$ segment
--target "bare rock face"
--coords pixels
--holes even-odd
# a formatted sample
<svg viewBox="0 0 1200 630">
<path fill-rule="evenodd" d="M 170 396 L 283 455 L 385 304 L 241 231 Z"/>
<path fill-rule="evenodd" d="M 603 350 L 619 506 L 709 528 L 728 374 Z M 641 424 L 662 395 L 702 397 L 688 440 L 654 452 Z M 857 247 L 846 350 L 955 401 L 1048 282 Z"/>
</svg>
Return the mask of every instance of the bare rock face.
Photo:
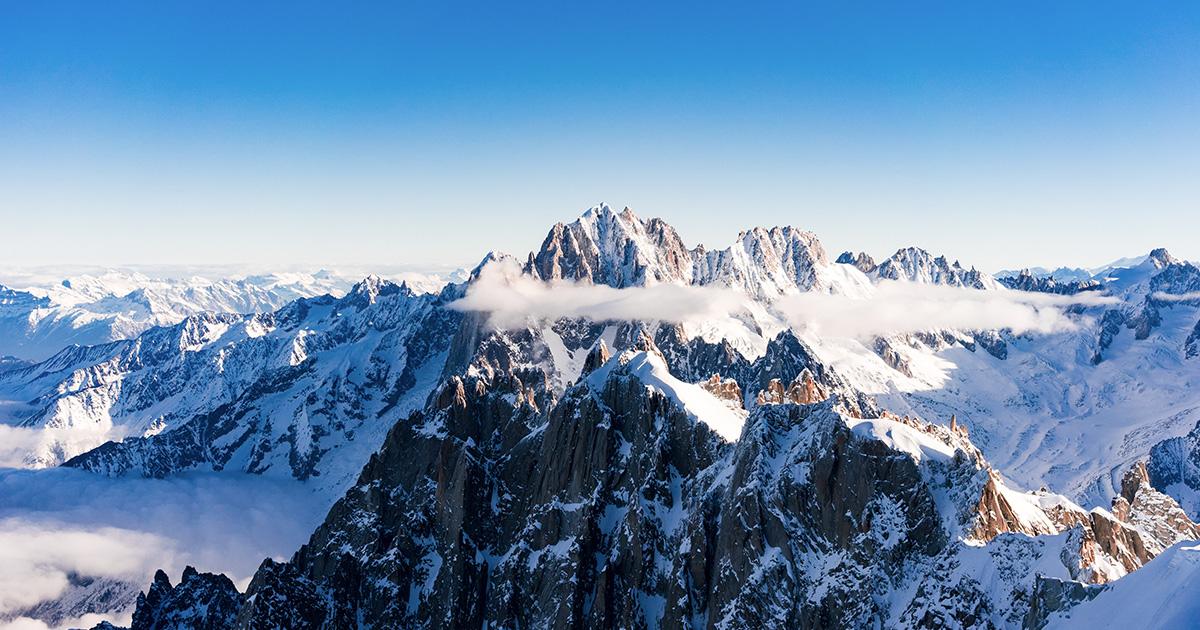
<svg viewBox="0 0 1200 630">
<path fill-rule="evenodd" d="M 767 387 L 758 393 L 756 399 L 756 405 L 789 403 L 802 404 L 810 404 L 820 402 L 828 398 L 830 394 L 825 387 L 817 383 L 811 371 L 805 369 L 786 388 L 779 379 L 772 379 L 768 382 Z"/>
<path fill-rule="evenodd" d="M 567 280 L 621 287 L 666 283 L 729 287 L 739 289 L 756 298 L 768 299 L 799 291 L 845 292 L 859 290 L 869 282 L 864 275 L 853 278 L 831 271 L 832 265 L 816 234 L 790 227 L 756 228 L 740 233 L 734 243 L 725 249 L 686 248 L 674 229 L 659 218 L 642 219 L 627 207 L 618 213 L 604 204 L 590 209 L 572 223 L 554 225 L 539 250 L 531 255 L 525 265 L 525 272 L 545 280 Z"/>
<path fill-rule="evenodd" d="M 604 204 L 588 210 L 581 218 L 570 224 L 556 224 L 550 231 L 538 252 L 530 256 L 525 271 L 545 280 L 565 279 L 619 287 L 625 287 L 666 282 L 691 282 L 692 255 L 673 228 L 659 219 L 641 220 L 628 207 L 617 213 Z"/>
<path fill-rule="evenodd" d="M 166 574 L 158 570 L 148 591 L 138 597 L 137 604 L 130 630 L 156 630 L 168 628 L 194 628 L 200 630 L 218 630 L 234 626 L 237 614 L 243 603 L 243 597 L 226 576 L 207 573 L 199 573 L 190 566 L 184 570 L 180 584 L 173 588 Z"/>
<path fill-rule="evenodd" d="M 1093 599 L 1103 591 L 1104 587 L 1047 577 L 1039 575 L 1036 580 L 1036 585 L 1032 593 L 1029 610 L 1022 622 L 1024 627 L 1037 629 L 1045 626 L 1046 620 L 1051 614 L 1067 610 L 1080 603 Z"/>
<path fill-rule="evenodd" d="M 905 375 L 911 378 L 913 375 L 911 368 L 901 352 L 898 350 L 896 341 L 888 338 L 880 337 L 875 339 L 874 350 L 888 366 Z"/>
<path fill-rule="evenodd" d="M 981 493 L 976 509 L 978 515 L 971 534 L 973 538 L 986 541 L 1006 532 L 1018 532 L 1030 535 L 1039 535 L 1057 533 L 1057 530 L 1042 522 L 1025 523 L 1017 514 L 1015 509 L 1001 489 L 998 474 L 989 468 L 986 482 Z"/>
<path fill-rule="evenodd" d="M 1185 341 L 1185 345 L 1184 350 L 1186 358 L 1193 359 L 1200 356 L 1200 320 L 1196 325 Z"/>
<path fill-rule="evenodd" d="M 700 383 L 700 386 L 717 398 L 736 408 L 741 408 L 743 403 L 743 396 L 742 391 L 736 380 L 730 379 L 724 379 L 718 374 L 713 374 L 709 379 Z"/>
<path fill-rule="evenodd" d="M 585 359 L 581 374 L 585 376 L 591 373 L 600 367 L 611 358 L 611 354 L 603 339 L 600 339 L 591 349 Z"/>
<path fill-rule="evenodd" d="M 695 284 L 724 286 L 738 288 L 755 298 L 766 299 L 797 291 L 841 292 L 850 287 L 828 272 L 831 263 L 820 241 L 813 233 L 789 227 L 775 227 L 770 229 L 756 228 L 739 234 L 733 245 L 723 250 L 695 251 L 693 278 Z"/>
<path fill-rule="evenodd" d="M 856 254 L 849 251 L 845 251 L 834 261 L 841 264 L 848 264 L 855 267 L 865 274 L 872 274 L 877 270 L 878 266 L 872 257 L 864 252 Z"/>
<path fill-rule="evenodd" d="M 1120 520 L 1133 526 L 1148 535 L 1147 544 L 1156 555 L 1177 542 L 1200 539 L 1200 526 L 1193 522 L 1175 500 L 1155 489 L 1151 484 L 1148 470 L 1144 462 L 1137 462 L 1122 478 L 1120 495 L 1113 499 L 1113 513 Z"/>
</svg>

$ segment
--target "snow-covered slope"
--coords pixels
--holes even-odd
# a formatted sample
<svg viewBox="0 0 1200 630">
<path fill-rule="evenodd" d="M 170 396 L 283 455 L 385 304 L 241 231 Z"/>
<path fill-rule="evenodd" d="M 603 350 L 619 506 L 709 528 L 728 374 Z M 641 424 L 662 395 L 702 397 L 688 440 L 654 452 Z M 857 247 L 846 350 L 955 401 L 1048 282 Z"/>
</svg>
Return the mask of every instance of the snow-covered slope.
<svg viewBox="0 0 1200 630">
<path fill-rule="evenodd" d="M 194 315 L 173 326 L 152 329 L 131 340 L 90 347 L 66 349 L 45 362 L 0 373 L 0 398 L 9 401 L 0 420 L 36 437 L 25 463 L 37 466 L 55 465 L 80 455 L 71 465 L 112 474 L 132 471 L 156 477 L 197 467 L 265 472 L 303 479 L 332 472 L 340 483 L 352 476 L 392 422 L 420 404 L 440 373 L 459 315 L 440 308 L 452 295 L 421 295 L 377 278 L 367 278 L 340 299 L 327 296 L 296 301 L 273 313 L 254 315 Z M 330 456 L 343 447 L 364 451 L 358 456 Z M 105 441 L 125 440 L 87 453 Z"/>
<path fill-rule="evenodd" d="M 1137 572 L 1096 593 L 1088 593 L 1094 599 L 1088 599 L 1066 611 L 1054 615 L 1048 620 L 1047 629 L 1103 628 L 1125 628 L 1131 630 L 1183 630 L 1196 628 L 1200 620 L 1200 546 L 1194 542 L 1183 542 L 1172 547 Z"/>
</svg>

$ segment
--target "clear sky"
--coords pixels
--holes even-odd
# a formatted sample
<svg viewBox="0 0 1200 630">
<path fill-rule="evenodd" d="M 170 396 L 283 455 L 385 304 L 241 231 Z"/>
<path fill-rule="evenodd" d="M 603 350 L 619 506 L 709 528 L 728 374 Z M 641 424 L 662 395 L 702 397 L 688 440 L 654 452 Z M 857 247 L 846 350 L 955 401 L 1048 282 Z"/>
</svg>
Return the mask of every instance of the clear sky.
<svg viewBox="0 0 1200 630">
<path fill-rule="evenodd" d="M 752 225 L 792 224 L 816 231 L 833 254 L 851 248 L 881 256 L 913 243 L 989 270 L 1022 265 L 1096 264 L 1163 245 L 1185 258 L 1200 259 L 1200 4 L 1192 2 L 625 3 L 306 3 L 304 2 L 5 2 L 0 17 L 0 264 L 471 264 L 492 248 L 521 254 L 538 245 L 548 227 L 600 201 L 665 218 L 690 242 L 722 247 Z"/>
</svg>

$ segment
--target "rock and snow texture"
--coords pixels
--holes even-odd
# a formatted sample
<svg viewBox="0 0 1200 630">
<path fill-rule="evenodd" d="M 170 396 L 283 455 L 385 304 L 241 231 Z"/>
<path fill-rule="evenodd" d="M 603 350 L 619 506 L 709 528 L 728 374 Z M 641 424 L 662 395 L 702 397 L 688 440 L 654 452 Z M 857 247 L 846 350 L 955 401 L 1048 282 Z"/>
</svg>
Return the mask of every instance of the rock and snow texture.
<svg viewBox="0 0 1200 630">
<path fill-rule="evenodd" d="M 771 317 L 770 304 L 796 298 L 869 299 L 885 281 L 990 296 L 1021 295 L 984 273 L 910 247 L 879 263 L 854 254 L 831 261 L 813 234 L 792 228 L 750 229 L 725 249 L 689 248 L 667 223 L 600 205 L 570 224 L 558 224 L 518 271 L 532 281 L 560 281 L 610 292 L 663 285 L 738 294 L 746 316 L 729 323 L 576 316 L 494 329 L 484 315 L 448 308 L 470 288 L 459 284 L 426 296 L 371 277 L 342 297 L 306 298 L 258 315 L 202 314 L 116 343 L 64 350 L 46 361 L 0 363 L 0 420 L 27 452 L 17 463 L 69 466 L 121 478 L 253 473 L 313 486 L 325 505 L 341 497 L 307 544 L 288 562 L 266 561 L 244 591 L 190 572 L 181 585 L 155 587 L 177 619 L 196 620 L 200 601 L 223 601 L 215 626 L 578 625 L 621 627 L 1016 627 L 1041 624 L 1100 591 L 1092 585 L 1119 584 L 1162 551 L 1196 534 L 1186 443 L 1150 451 L 1160 439 L 1183 435 L 1200 420 L 1199 360 L 1186 358 L 1199 315 L 1197 268 L 1158 250 L 1131 267 L 1105 269 L 1099 286 L 1073 291 L 1029 275 L 1018 283 L 1044 301 L 1082 292 L 1113 296 L 1113 303 L 1086 302 L 1068 309 L 1069 329 L 1024 334 L 966 326 L 864 339 L 819 334 Z M 9 291 L 0 300 L 26 309 L 40 296 Z M 166 614 L 147 593 L 142 620 Z M 472 282 L 505 257 L 492 255 L 472 276 Z M 1164 488 L 1162 470 L 1178 472 Z"/>
<path fill-rule="evenodd" d="M 233 469 L 305 479 L 326 474 L 347 482 L 393 422 L 421 404 L 440 373 L 459 315 L 440 306 L 455 295 L 416 295 L 404 287 L 368 278 L 340 299 L 325 297 L 298 300 L 274 313 L 255 315 L 195 315 L 171 327 L 154 328 L 134 339 L 98 346 L 66 349 L 45 362 L 0 372 L 0 393 L 12 403 L 2 410 L 8 433 L 32 435 L 25 465 L 50 466 L 63 463 L 107 474 L 133 473 L 156 477 L 188 469 Z M 358 448 L 363 454 L 345 458 L 328 456 L 342 448 Z"/>
<path fill-rule="evenodd" d="M 666 282 L 739 289 L 755 299 L 766 299 L 803 291 L 860 294 L 871 284 L 865 275 L 851 268 L 832 264 L 815 234 L 790 227 L 757 228 L 741 233 L 732 245 L 723 250 L 688 249 L 674 229 L 659 218 L 642 220 L 628 208 L 618 212 L 603 204 L 587 210 L 581 218 L 570 224 L 556 224 L 537 253 L 531 254 L 525 268 L 527 272 L 545 280 L 568 279 L 621 288 Z"/>
<path fill-rule="evenodd" d="M 413 422 L 396 424 L 381 450 L 303 548 L 288 563 L 264 562 L 244 595 L 227 587 L 221 601 L 242 600 L 236 615 L 221 607 L 215 614 L 241 627 L 466 626 L 529 627 L 896 627 L 965 626 L 1016 627 L 1040 613 L 1030 605 L 1043 578 L 1105 583 L 1149 561 L 1142 532 L 1102 511 L 1087 512 L 1059 495 L 1013 491 L 988 466 L 961 427 L 948 428 L 847 404 L 837 396 L 816 403 L 757 404 L 734 442 L 719 435 L 661 373 L 661 350 L 640 336 L 634 348 L 612 357 L 558 397 L 547 372 L 517 361 L 536 341 L 526 333 L 485 341 L 462 377 L 452 376 Z M 175 599 L 213 597 L 209 579 L 191 596 L 182 584 L 171 593 Z M 134 620 L 157 609 L 143 602 Z"/>
<path fill-rule="evenodd" d="M 741 433 L 746 414 L 738 400 L 736 406 L 731 406 L 700 385 L 680 381 L 670 374 L 664 358 L 657 350 L 649 348 L 639 351 L 629 350 L 614 362 L 610 361 L 590 374 L 587 380 L 599 389 L 614 368 L 637 378 L 650 388 L 666 396 L 685 411 L 693 419 L 704 424 L 727 441 L 736 441 Z"/>
<path fill-rule="evenodd" d="M 881 262 L 873 272 L 878 278 L 981 289 L 995 289 L 999 287 L 998 282 L 989 275 L 972 268 L 968 270 L 963 268 L 957 260 L 950 264 L 944 256 L 935 257 L 925 250 L 914 247 L 908 247 L 899 250 L 889 258 Z"/>
<path fill-rule="evenodd" d="M 1182 630 L 1195 628 L 1200 618 L 1200 544 L 1190 542 L 1174 545 L 1141 570 L 1097 592 L 1087 593 L 1081 602 L 1064 612 L 1057 613 L 1050 617 L 1045 628 L 1057 630 L 1076 628 L 1126 628 L 1132 630 Z"/>
</svg>

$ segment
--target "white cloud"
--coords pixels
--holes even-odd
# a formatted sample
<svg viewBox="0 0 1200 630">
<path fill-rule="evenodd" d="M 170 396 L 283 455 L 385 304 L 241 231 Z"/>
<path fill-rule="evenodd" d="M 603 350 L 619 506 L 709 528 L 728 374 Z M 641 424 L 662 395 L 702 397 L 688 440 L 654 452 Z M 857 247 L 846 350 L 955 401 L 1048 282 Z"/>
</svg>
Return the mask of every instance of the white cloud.
<svg viewBox="0 0 1200 630">
<path fill-rule="evenodd" d="M 1065 308 L 1075 304 L 1093 305 L 1113 303 L 1115 299 L 1090 292 L 1069 296 L 1008 290 L 981 290 L 907 282 L 885 281 L 878 284 L 873 295 L 865 300 L 832 295 L 804 294 L 786 296 L 777 301 L 774 307 L 792 326 L 828 336 L 860 338 L 937 329 L 959 329 L 963 330 L 1010 329 L 1017 333 L 1030 332 L 1054 333 L 1077 329 L 1079 322 L 1065 314 Z"/>
<path fill-rule="evenodd" d="M 159 536 L 133 530 L 105 526 L 84 528 L 46 519 L 33 521 L 22 518 L 0 519 L 0 614 L 11 613 L 60 596 L 69 586 L 68 575 L 74 573 L 82 576 L 137 580 L 152 572 L 158 563 L 171 563 L 174 552 L 169 541 Z"/>
<path fill-rule="evenodd" d="M 264 557 L 287 559 L 309 537 L 328 509 L 328 501 L 300 481 L 236 473 L 186 473 L 166 479 L 111 478 L 65 467 L 40 470 L 0 469 L 0 618 L 34 604 L 57 598 L 67 586 L 68 573 L 128 580 L 143 589 L 148 586 L 155 569 L 163 568 L 176 582 L 186 564 L 203 571 L 224 573 L 243 586 Z"/>
<path fill-rule="evenodd" d="M 870 298 L 855 298 L 814 292 L 783 296 L 768 305 L 768 310 L 790 326 L 829 336 L 861 338 L 934 329 L 1011 329 L 1017 332 L 1058 332 L 1077 328 L 1078 322 L 1067 315 L 1065 309 L 1074 304 L 1097 305 L 1116 301 L 1092 292 L 1069 296 L 1006 290 L 989 291 L 886 280 L 875 286 Z M 549 284 L 521 274 L 516 264 L 509 261 L 487 266 L 463 298 L 450 305 L 454 309 L 489 313 L 491 323 L 500 328 L 522 327 L 530 322 L 563 318 L 585 318 L 597 321 L 614 320 L 636 320 L 686 322 L 745 317 L 749 297 L 733 289 L 666 284 L 622 289 L 562 281 Z"/>
<path fill-rule="evenodd" d="M 0 424 L 0 468 L 17 468 L 34 466 L 38 457 L 47 458 L 55 454 L 67 457 L 90 450 L 108 441 L 123 439 L 124 433 L 118 428 L 106 429 L 96 426 L 50 427 L 17 427 Z"/>
<path fill-rule="evenodd" d="M 19 617 L 7 622 L 0 622 L 0 630 L 66 630 L 80 628 L 91 628 L 103 621 L 107 621 L 116 626 L 127 627 L 131 624 L 132 611 L 121 614 L 85 614 L 77 618 L 64 619 L 54 627 L 41 620 L 24 617 Z"/>
<path fill-rule="evenodd" d="M 500 261 L 483 268 L 479 280 L 472 284 L 466 296 L 450 305 L 453 309 L 489 313 L 491 323 L 500 328 L 522 327 L 528 320 L 551 320 L 561 318 L 585 318 L 597 321 L 614 320 L 658 320 L 681 322 L 730 317 L 745 310 L 746 295 L 729 289 L 668 284 L 620 289 L 599 285 L 586 285 L 566 281 L 547 283 L 522 274 L 513 261 Z"/>
<path fill-rule="evenodd" d="M 1194 292 L 1178 294 L 1173 294 L 1161 292 L 1156 292 L 1151 295 L 1154 300 L 1170 302 L 1178 302 L 1200 300 L 1200 292 Z"/>
</svg>

